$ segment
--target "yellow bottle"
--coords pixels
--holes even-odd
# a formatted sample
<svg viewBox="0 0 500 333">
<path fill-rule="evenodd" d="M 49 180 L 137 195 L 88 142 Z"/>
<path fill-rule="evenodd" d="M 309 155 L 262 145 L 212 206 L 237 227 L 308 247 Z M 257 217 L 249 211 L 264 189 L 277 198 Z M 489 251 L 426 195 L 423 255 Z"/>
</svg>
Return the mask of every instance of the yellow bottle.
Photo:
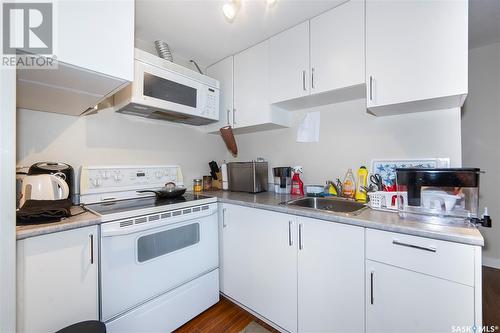
<svg viewBox="0 0 500 333">
<path fill-rule="evenodd" d="M 367 194 L 365 190 L 366 185 L 367 187 L 367 182 L 368 172 L 365 166 L 361 166 L 358 171 L 358 179 L 355 197 L 355 200 L 361 202 L 366 202 L 367 200 Z"/>
</svg>

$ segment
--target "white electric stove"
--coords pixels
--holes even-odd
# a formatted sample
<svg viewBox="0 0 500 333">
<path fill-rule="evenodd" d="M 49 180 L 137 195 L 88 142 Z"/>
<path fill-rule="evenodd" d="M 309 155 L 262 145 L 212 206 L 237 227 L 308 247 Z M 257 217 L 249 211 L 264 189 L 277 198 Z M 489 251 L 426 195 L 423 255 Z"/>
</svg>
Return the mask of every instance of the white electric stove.
<svg viewBox="0 0 500 333">
<path fill-rule="evenodd" d="M 158 189 L 169 181 L 183 186 L 182 173 L 179 166 L 115 166 L 111 167 L 83 167 L 81 174 L 80 199 L 86 208 L 101 216 L 102 222 L 100 229 L 100 300 L 101 304 L 100 319 L 106 323 L 108 332 L 166 332 L 174 330 L 215 303 L 219 301 L 218 246 L 218 219 L 216 199 L 189 193 L 174 199 L 158 199 L 151 193 L 138 193 L 137 190 Z"/>
</svg>

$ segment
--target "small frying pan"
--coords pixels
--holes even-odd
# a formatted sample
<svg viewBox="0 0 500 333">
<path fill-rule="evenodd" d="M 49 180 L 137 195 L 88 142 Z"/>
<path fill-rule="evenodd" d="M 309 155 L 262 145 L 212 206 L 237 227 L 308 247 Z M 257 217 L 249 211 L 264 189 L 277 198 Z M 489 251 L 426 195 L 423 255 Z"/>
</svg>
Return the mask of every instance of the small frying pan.
<svg viewBox="0 0 500 333">
<path fill-rule="evenodd" d="M 173 198 L 175 198 L 181 196 L 185 193 L 187 189 L 183 186 L 176 186 L 176 184 L 172 182 L 170 182 L 165 184 L 164 188 L 163 188 L 159 190 L 141 190 L 136 192 L 141 193 L 154 193 L 158 199 Z"/>
</svg>

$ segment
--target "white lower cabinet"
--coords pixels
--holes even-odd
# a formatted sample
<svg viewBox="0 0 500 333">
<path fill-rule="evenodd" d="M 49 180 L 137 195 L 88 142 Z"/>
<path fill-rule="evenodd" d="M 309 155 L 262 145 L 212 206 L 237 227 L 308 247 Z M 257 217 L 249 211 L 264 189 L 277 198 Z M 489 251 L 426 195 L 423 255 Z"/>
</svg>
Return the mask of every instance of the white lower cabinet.
<svg viewBox="0 0 500 333">
<path fill-rule="evenodd" d="M 221 231 L 221 291 L 226 295 L 290 332 L 297 332 L 297 254 L 295 244 L 290 245 L 289 235 L 295 224 L 293 216 L 284 214 L 234 205 L 222 204 Z"/>
<path fill-rule="evenodd" d="M 223 203 L 221 222 L 221 292 L 289 332 L 358 332 L 364 330 L 364 228 L 343 225 L 263 210 Z"/>
<path fill-rule="evenodd" d="M 373 261 L 367 259 L 366 266 L 367 275 L 366 280 L 366 333 L 391 332 L 397 333 L 408 332 L 458 332 L 457 328 L 463 330 L 474 325 L 474 288 L 469 286 L 416 272 Z"/>
<path fill-rule="evenodd" d="M 306 333 L 319 332 L 364 332 L 364 228 L 305 218 L 298 218 L 299 227 L 298 276 L 298 331 Z"/>
<path fill-rule="evenodd" d="M 80 321 L 98 319 L 98 252 L 97 248 L 98 240 L 97 226 L 92 226 L 29 238 L 17 241 L 17 332 L 52 333 L 67 326 Z"/>
</svg>

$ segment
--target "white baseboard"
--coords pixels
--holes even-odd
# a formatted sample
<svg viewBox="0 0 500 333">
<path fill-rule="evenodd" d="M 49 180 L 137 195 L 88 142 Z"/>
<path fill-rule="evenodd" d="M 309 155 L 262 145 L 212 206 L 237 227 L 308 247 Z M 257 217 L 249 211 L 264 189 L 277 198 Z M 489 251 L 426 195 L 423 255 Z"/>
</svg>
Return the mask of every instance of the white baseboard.
<svg viewBox="0 0 500 333">
<path fill-rule="evenodd" d="M 483 266 L 486 266 L 498 269 L 500 269 L 500 258 L 494 258 L 488 257 L 482 256 Z"/>
</svg>

